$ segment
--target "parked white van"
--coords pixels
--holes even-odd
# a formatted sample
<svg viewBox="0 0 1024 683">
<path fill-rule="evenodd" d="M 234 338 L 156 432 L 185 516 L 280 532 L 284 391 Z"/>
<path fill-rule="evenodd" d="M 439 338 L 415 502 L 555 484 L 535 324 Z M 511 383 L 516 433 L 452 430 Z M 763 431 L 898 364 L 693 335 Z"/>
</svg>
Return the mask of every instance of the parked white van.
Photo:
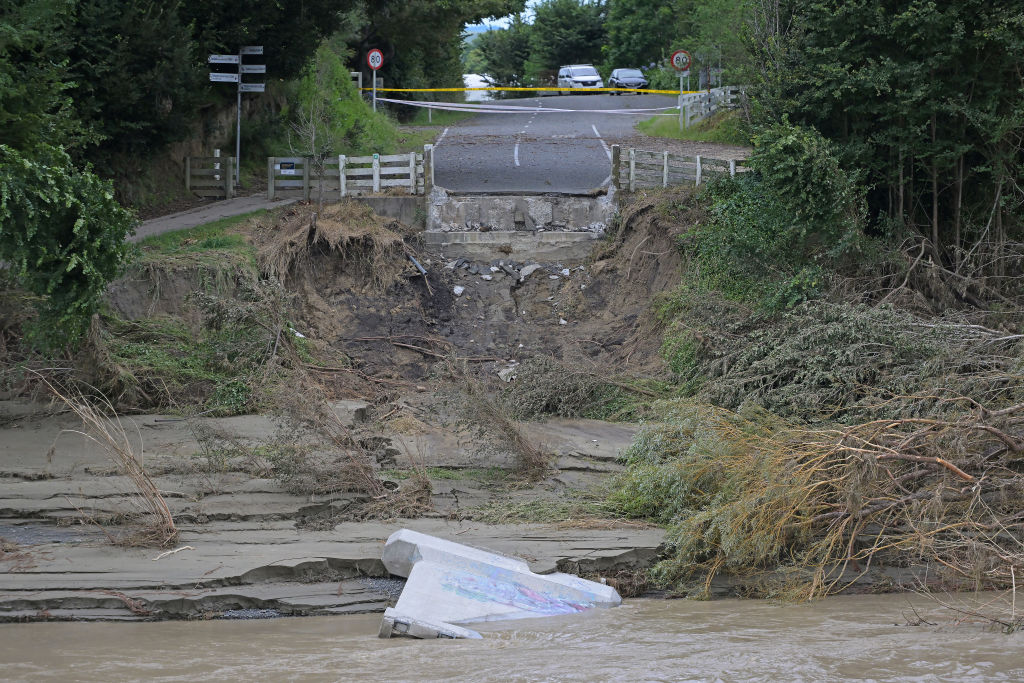
<svg viewBox="0 0 1024 683">
<path fill-rule="evenodd" d="M 592 64 L 562 66 L 558 71 L 557 86 L 560 90 L 560 94 L 572 94 L 572 90 L 602 88 L 604 84 L 598 72 Z"/>
</svg>

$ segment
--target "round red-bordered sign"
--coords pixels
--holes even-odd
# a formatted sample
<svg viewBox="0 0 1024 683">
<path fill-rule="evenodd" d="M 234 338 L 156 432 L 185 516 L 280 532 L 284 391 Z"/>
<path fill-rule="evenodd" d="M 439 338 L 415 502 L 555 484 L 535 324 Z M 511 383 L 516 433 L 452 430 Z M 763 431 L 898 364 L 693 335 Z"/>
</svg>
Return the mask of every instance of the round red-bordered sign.
<svg viewBox="0 0 1024 683">
<path fill-rule="evenodd" d="M 678 71 L 688 71 L 692 63 L 692 59 L 690 54 L 684 50 L 677 50 L 670 56 L 670 62 L 674 69 Z"/>
<path fill-rule="evenodd" d="M 375 71 L 380 69 L 383 64 L 383 53 L 378 49 L 371 49 L 367 54 L 366 58 L 368 66 Z"/>
</svg>

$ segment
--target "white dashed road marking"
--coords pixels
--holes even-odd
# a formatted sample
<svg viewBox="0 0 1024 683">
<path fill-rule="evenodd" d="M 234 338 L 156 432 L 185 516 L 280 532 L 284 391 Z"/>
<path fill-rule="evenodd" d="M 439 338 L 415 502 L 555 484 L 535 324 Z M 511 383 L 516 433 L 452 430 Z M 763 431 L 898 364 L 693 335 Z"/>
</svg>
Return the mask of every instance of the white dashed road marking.
<svg viewBox="0 0 1024 683">
<path fill-rule="evenodd" d="M 601 137 L 596 125 L 592 125 L 592 129 L 600 142 L 606 154 L 611 161 L 612 155 L 611 151 L 609 147 Z"/>
</svg>

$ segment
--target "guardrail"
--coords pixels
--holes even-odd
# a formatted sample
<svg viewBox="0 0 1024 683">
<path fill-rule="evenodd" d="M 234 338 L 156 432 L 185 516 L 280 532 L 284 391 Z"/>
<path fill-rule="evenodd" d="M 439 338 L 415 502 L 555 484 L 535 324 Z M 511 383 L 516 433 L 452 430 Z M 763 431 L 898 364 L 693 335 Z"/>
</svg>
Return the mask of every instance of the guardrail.
<svg viewBox="0 0 1024 683">
<path fill-rule="evenodd" d="M 410 194 L 425 194 L 433 185 L 433 145 L 425 145 L 423 153 L 360 156 L 352 157 L 341 155 L 328 157 L 319 165 L 310 157 L 269 157 L 267 162 L 268 200 L 300 194 L 305 201 L 322 190 L 324 199 L 335 200 L 345 197 L 380 192 L 394 188 L 405 189 Z"/>
<path fill-rule="evenodd" d="M 234 197 L 234 171 L 235 157 L 212 156 L 214 157 L 186 157 L 184 161 L 186 190 L 198 196 L 204 197 L 228 199 Z"/>
<path fill-rule="evenodd" d="M 727 160 L 708 157 L 674 154 L 667 151 L 659 152 L 629 148 L 623 156 L 619 145 L 612 145 L 612 183 L 615 188 L 633 191 L 639 188 L 664 187 L 675 185 L 691 184 L 698 186 L 712 176 L 728 174 L 732 176 L 751 170 L 745 165 L 746 159 Z"/>
</svg>

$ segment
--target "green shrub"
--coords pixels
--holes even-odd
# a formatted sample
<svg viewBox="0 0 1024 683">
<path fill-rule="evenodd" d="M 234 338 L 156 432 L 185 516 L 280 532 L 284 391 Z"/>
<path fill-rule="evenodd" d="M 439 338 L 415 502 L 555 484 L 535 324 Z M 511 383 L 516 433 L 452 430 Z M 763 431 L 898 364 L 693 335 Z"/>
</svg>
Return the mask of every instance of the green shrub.
<svg viewBox="0 0 1024 683">
<path fill-rule="evenodd" d="M 97 309 L 108 282 L 122 272 L 129 250 L 124 238 L 134 229 L 135 218 L 115 201 L 112 186 L 89 171 L 75 168 L 63 150 L 42 146 L 31 155 L 24 155 L 5 145 L 0 145 L 0 261 L 6 261 L 22 287 L 37 296 L 37 319 L 28 328 L 30 339 L 44 347 L 55 348 L 77 344 L 88 329 L 90 318 Z"/>
<path fill-rule="evenodd" d="M 755 302 L 764 310 L 784 310 L 819 296 L 826 287 L 831 269 L 839 265 L 844 257 L 862 248 L 863 198 L 854 178 L 844 172 L 826 141 L 815 131 L 781 123 L 754 136 L 755 149 L 750 162 L 757 172 L 711 181 L 704 191 L 704 199 L 710 204 L 709 219 L 682 237 L 681 247 L 696 260 L 695 280 L 705 289 L 716 289 L 733 299 Z"/>
</svg>

